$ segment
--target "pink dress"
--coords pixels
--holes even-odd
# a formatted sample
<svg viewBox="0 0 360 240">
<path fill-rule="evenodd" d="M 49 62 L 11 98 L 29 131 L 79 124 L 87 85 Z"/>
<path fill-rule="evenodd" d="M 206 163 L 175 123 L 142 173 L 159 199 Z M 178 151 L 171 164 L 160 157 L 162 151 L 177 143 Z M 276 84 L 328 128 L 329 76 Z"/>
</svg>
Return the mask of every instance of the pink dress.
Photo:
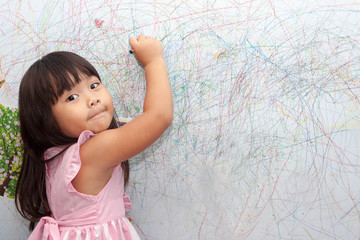
<svg viewBox="0 0 360 240">
<path fill-rule="evenodd" d="M 84 131 L 80 136 L 77 143 L 74 144 L 46 165 L 47 170 L 46 177 L 47 196 L 53 216 L 51 217 L 43 217 L 39 222 L 28 239 L 65 239 L 73 240 L 84 239 L 88 240 L 97 239 L 110 239 L 114 240 L 121 239 L 140 239 L 134 228 L 125 216 L 125 208 L 130 208 L 131 204 L 130 199 L 124 194 L 124 186 L 122 170 L 120 163 L 114 170 L 112 176 L 101 192 L 97 195 L 89 195 L 78 192 L 72 185 L 72 181 L 79 171 L 81 164 L 79 153 L 79 146 L 95 135 L 89 131 Z M 45 153 L 45 159 L 50 159 L 66 148 L 64 146 L 49 148 Z"/>
</svg>

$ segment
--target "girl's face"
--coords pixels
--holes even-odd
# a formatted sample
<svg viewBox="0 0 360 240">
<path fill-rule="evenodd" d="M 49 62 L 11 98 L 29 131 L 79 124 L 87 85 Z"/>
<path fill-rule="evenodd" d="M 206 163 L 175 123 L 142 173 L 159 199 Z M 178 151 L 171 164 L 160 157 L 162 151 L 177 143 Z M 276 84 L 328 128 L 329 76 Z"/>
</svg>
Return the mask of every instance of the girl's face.
<svg viewBox="0 0 360 240">
<path fill-rule="evenodd" d="M 114 112 L 112 98 L 107 90 L 96 76 L 83 76 L 81 78 L 81 82 L 77 84 L 69 91 L 65 91 L 58 99 L 57 103 L 51 107 L 55 119 L 62 132 L 67 136 L 75 138 L 79 137 L 84 130 L 89 130 L 95 133 L 98 133 L 109 128 Z"/>
</svg>

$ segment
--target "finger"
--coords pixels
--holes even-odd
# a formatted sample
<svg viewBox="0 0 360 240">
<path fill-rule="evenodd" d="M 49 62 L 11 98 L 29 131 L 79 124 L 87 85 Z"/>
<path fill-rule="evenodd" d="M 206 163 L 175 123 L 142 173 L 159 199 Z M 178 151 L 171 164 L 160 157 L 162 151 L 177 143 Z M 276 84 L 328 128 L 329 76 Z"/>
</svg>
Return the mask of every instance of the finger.
<svg viewBox="0 0 360 240">
<path fill-rule="evenodd" d="M 137 39 L 139 41 L 140 41 L 146 38 L 144 34 L 140 34 Z"/>
<path fill-rule="evenodd" d="M 135 49 L 138 43 L 138 40 L 134 37 L 130 37 L 129 39 L 129 43 L 132 49 Z"/>
</svg>

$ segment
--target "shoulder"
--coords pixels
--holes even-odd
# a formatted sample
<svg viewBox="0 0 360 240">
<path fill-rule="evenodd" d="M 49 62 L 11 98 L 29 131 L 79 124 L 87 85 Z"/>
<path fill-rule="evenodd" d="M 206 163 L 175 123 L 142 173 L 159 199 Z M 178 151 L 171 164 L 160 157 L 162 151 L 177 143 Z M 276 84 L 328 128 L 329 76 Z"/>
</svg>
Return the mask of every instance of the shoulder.
<svg viewBox="0 0 360 240">
<path fill-rule="evenodd" d="M 80 146 L 86 142 L 92 137 L 96 135 L 96 134 L 88 130 L 84 130 L 80 135 L 76 143 L 67 145 L 63 145 L 52 147 L 46 150 L 44 154 L 44 157 L 45 161 L 48 160 L 50 160 L 59 156 L 63 154 L 60 153 L 67 152 L 73 152 L 79 149 Z"/>
<path fill-rule="evenodd" d="M 44 157 L 45 160 L 50 160 L 46 163 L 47 173 L 53 176 L 59 177 L 67 179 L 66 182 L 69 183 L 75 177 L 79 170 L 81 166 L 80 153 L 80 146 L 86 142 L 92 137 L 96 135 L 90 131 L 84 130 L 80 135 L 76 143 L 70 145 L 66 145 L 58 146 L 50 148 L 45 152 Z"/>
</svg>

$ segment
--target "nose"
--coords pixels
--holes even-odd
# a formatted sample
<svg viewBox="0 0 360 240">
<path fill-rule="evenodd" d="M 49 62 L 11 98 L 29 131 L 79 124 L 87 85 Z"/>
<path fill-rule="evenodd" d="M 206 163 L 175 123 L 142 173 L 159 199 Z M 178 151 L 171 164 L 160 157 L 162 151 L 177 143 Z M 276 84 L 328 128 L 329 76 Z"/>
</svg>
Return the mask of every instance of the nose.
<svg viewBox="0 0 360 240">
<path fill-rule="evenodd" d="M 100 100 L 97 96 L 93 95 L 89 97 L 89 99 L 88 106 L 91 107 L 98 105 L 98 104 L 102 102 Z"/>
<path fill-rule="evenodd" d="M 90 104 L 90 106 L 94 106 L 100 103 L 100 99 L 94 99 Z"/>
</svg>

